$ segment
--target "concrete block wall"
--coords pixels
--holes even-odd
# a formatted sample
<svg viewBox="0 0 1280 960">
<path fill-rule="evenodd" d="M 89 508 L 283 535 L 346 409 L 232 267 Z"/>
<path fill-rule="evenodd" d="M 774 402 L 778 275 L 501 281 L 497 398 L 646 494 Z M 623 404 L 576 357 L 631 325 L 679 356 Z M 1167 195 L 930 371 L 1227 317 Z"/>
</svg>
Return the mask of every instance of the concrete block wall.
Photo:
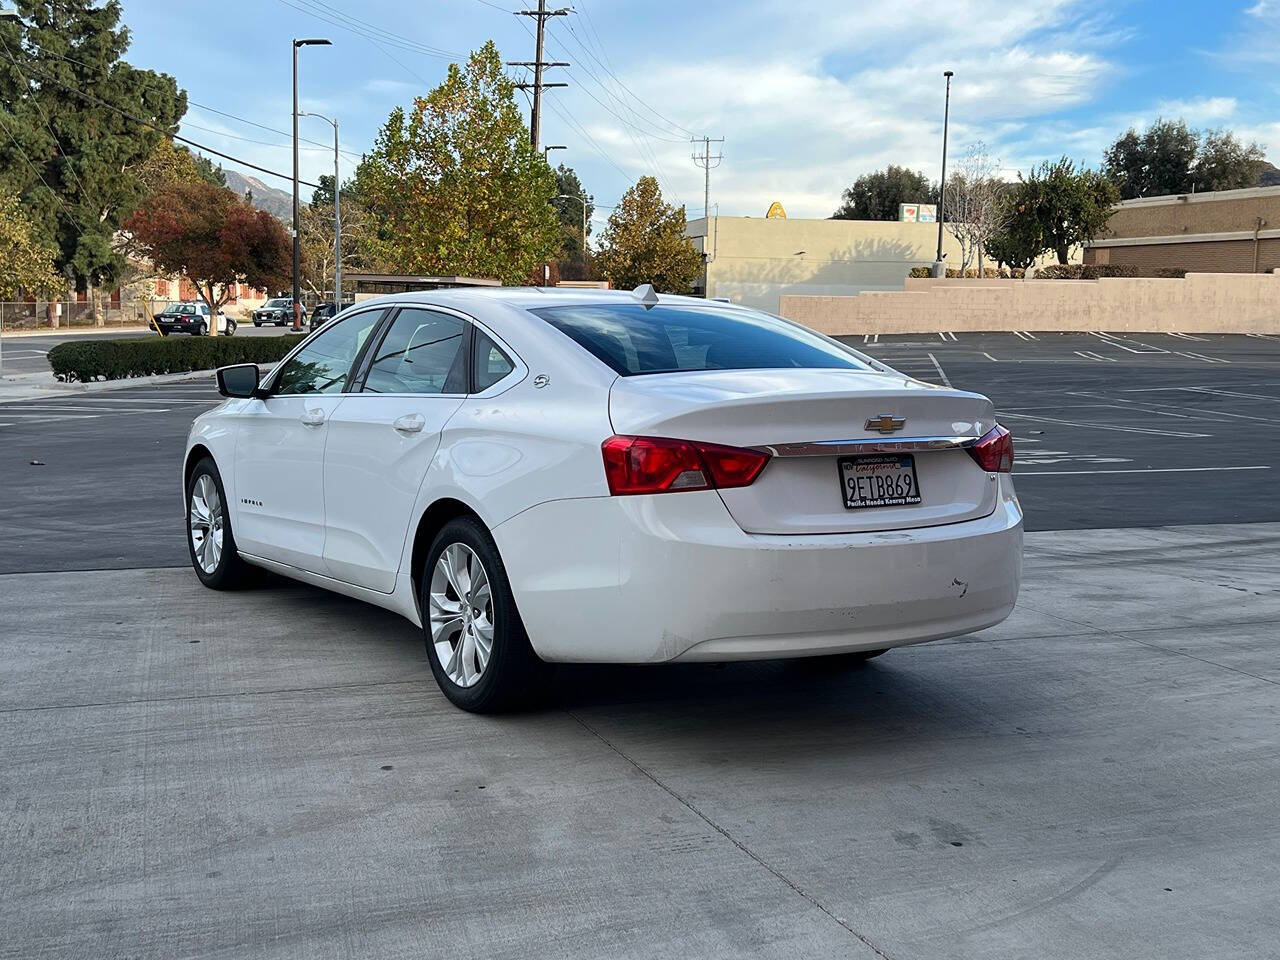
<svg viewBox="0 0 1280 960">
<path fill-rule="evenodd" d="M 856 296 L 781 296 L 780 315 L 832 336 L 871 333 L 934 333 L 944 331 L 1075 331 L 1225 333 L 1280 333 L 1280 274 L 1190 274 L 1184 279 L 1108 278 L 1097 280 L 990 280 L 980 281 L 909 279 L 903 292 L 866 292 Z"/>
</svg>

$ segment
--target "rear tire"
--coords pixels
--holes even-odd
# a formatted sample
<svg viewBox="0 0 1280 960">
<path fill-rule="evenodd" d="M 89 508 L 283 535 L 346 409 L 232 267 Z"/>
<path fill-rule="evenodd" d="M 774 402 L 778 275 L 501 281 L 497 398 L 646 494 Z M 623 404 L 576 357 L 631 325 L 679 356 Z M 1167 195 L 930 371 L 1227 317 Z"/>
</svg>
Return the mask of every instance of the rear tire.
<svg viewBox="0 0 1280 960">
<path fill-rule="evenodd" d="M 218 469 L 211 458 L 205 457 L 197 463 L 187 481 L 187 540 L 192 566 L 203 585 L 214 590 L 234 589 L 244 585 L 252 578 L 253 570 L 238 554 L 231 525 L 227 500 Z"/>
<path fill-rule="evenodd" d="M 205 325 L 202 323 L 197 326 L 193 332 L 192 336 L 205 336 L 207 331 Z"/>
<path fill-rule="evenodd" d="M 427 655 L 434 677 L 445 696 L 460 709 L 476 713 L 492 713 L 527 705 L 535 701 L 544 691 L 550 667 L 535 655 L 515 603 L 507 575 L 496 545 L 486 528 L 473 517 L 459 517 L 447 523 L 435 537 L 420 574 L 420 596 Z"/>
</svg>

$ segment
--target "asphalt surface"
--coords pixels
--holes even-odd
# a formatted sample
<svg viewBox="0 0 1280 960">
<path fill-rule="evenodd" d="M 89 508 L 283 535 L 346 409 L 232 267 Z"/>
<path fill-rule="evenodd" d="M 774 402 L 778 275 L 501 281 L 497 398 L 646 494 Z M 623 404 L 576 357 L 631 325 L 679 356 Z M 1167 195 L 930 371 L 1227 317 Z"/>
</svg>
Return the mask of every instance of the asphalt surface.
<svg viewBox="0 0 1280 960">
<path fill-rule="evenodd" d="M 956 340 L 903 338 L 851 342 L 916 377 L 989 394 L 1015 435 L 1016 483 L 1031 531 L 1187 524 L 1280 521 L 1280 497 L 1274 493 L 1280 470 L 1280 338 L 1217 337 L 1194 341 L 1151 336 L 1117 345 L 1087 334 L 1065 335 L 961 334 Z M 0 569 L 0 573 L 187 564 L 178 472 L 190 420 L 219 401 L 210 377 L 191 382 L 0 404 Z M 1179 355 L 1175 350 L 1213 358 L 1209 361 Z M 1080 357 L 1085 350 L 1105 359 Z"/>
<path fill-rule="evenodd" d="M 1275 521 L 1280 340 L 1215 337 L 1162 353 L 1080 336 L 961 335 L 856 344 L 921 378 L 987 391 L 1018 438 L 1017 482 L 1030 528 L 1019 607 L 1006 623 L 975 635 L 892 652 L 857 671 L 827 661 L 561 669 L 542 708 L 502 718 L 459 713 L 433 686 L 419 629 L 381 610 L 278 578 L 239 594 L 205 591 L 187 567 L 177 472 L 189 420 L 218 400 L 208 379 L 0 405 L 0 958 L 532 958 L 847 957 L 903 960 L 1277 957 L 1280 872 L 1276 787 L 1280 780 L 1280 524 Z"/>
</svg>

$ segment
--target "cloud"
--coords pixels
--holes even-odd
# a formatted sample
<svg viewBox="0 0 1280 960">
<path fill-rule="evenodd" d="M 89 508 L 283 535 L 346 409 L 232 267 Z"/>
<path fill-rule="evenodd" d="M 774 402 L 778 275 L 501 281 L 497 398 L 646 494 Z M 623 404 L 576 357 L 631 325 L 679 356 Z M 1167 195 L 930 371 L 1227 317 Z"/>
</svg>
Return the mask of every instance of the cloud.
<svg viewBox="0 0 1280 960">
<path fill-rule="evenodd" d="M 1155 107 L 1157 114 L 1170 119 L 1184 119 L 1190 125 L 1221 122 L 1235 115 L 1238 108 L 1238 101 L 1233 97 L 1200 97 L 1189 99 L 1162 100 Z"/>
</svg>

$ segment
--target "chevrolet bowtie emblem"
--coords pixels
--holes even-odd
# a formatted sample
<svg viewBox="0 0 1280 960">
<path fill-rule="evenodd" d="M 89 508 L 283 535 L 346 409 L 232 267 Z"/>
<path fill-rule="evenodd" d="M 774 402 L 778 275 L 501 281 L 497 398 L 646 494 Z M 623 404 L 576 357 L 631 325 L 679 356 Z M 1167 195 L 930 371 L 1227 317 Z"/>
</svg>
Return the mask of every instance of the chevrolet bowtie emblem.
<svg viewBox="0 0 1280 960">
<path fill-rule="evenodd" d="M 869 431 L 876 431 L 882 434 L 888 434 L 903 429 L 906 422 L 906 418 L 895 418 L 891 415 L 883 414 L 875 418 L 868 418 L 865 423 L 865 429 Z"/>
</svg>

